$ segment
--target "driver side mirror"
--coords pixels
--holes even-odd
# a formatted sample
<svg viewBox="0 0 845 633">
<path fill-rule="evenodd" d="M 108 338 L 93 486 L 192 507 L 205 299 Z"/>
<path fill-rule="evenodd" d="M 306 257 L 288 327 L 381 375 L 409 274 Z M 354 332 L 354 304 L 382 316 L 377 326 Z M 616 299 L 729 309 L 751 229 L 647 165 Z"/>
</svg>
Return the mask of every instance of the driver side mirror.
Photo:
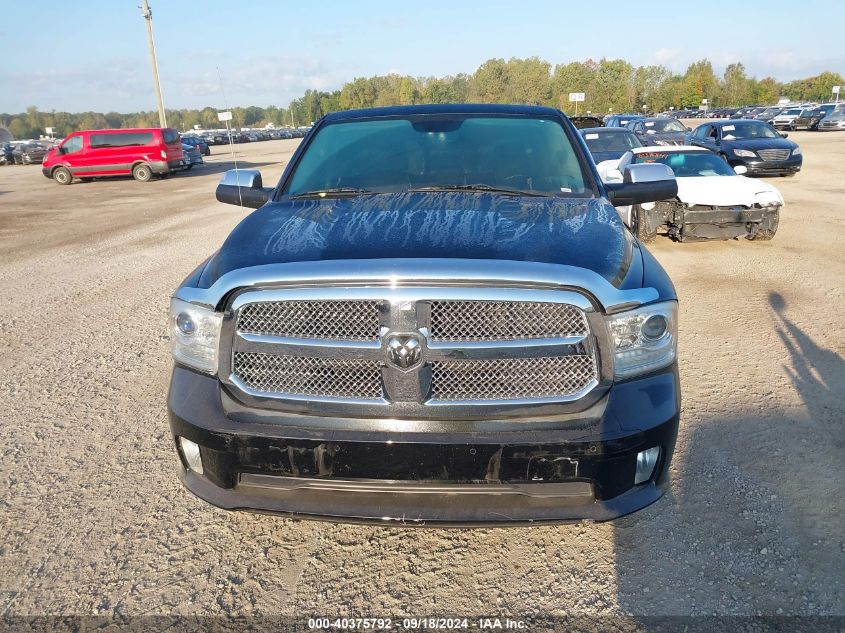
<svg viewBox="0 0 845 633">
<path fill-rule="evenodd" d="M 779 132 L 780 136 L 784 138 L 788 138 L 788 133 L 784 132 Z"/>
<path fill-rule="evenodd" d="M 217 187 L 216 192 L 217 200 L 224 203 L 253 208 L 258 208 L 264 205 L 271 197 L 274 188 L 264 188 L 260 171 L 253 169 L 234 169 L 226 172 Z"/>
<path fill-rule="evenodd" d="M 623 181 L 605 183 L 610 201 L 614 207 L 627 206 L 670 199 L 677 196 L 678 188 L 674 173 L 668 166 L 661 163 L 628 164 L 623 173 Z"/>
</svg>

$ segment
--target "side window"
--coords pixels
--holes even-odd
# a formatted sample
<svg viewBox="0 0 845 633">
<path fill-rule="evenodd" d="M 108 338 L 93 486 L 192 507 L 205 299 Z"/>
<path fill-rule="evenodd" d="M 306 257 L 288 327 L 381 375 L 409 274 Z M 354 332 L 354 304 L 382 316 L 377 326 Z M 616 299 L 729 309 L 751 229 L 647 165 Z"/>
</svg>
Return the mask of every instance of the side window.
<svg viewBox="0 0 845 633">
<path fill-rule="evenodd" d="M 705 139 L 710 138 L 710 133 L 713 127 L 709 125 L 703 125 L 698 127 L 695 131 L 694 136 L 700 139 Z"/>
<path fill-rule="evenodd" d="M 125 133 L 113 133 L 91 134 L 91 148 L 115 147 L 138 146 L 148 145 L 152 143 L 153 139 L 152 133 L 148 132 L 129 132 Z"/>
<path fill-rule="evenodd" d="M 177 131 L 169 128 L 162 129 L 163 140 L 165 144 L 173 144 L 179 142 L 179 135 Z"/>
<path fill-rule="evenodd" d="M 77 152 L 81 150 L 83 145 L 83 141 L 82 136 L 77 135 L 70 138 L 62 145 L 64 155 L 65 154 L 69 154 Z"/>
</svg>

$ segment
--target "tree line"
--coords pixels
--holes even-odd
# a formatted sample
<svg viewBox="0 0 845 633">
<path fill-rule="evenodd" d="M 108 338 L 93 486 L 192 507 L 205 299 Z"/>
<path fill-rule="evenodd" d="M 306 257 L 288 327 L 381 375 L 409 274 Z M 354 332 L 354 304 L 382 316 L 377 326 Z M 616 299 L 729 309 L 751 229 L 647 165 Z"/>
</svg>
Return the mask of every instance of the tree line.
<svg viewBox="0 0 845 633">
<path fill-rule="evenodd" d="M 537 57 L 487 60 L 474 73 L 442 77 L 413 77 L 394 74 L 354 79 L 335 91 L 308 90 L 286 107 L 232 107 L 233 124 L 240 127 L 287 126 L 306 125 L 333 111 L 374 106 L 474 102 L 549 105 L 573 114 L 575 106 L 567 100 L 571 92 L 585 92 L 585 102 L 579 105 L 579 111 L 596 113 L 654 111 L 698 107 L 705 98 L 711 108 L 775 103 L 782 96 L 798 101 L 822 101 L 830 99 L 832 86 L 845 84 L 842 75 L 829 70 L 808 78 L 782 83 L 771 77 L 750 77 L 742 63 L 729 64 L 721 77 L 716 74 L 709 60 L 703 59 L 690 64 L 683 74 L 674 74 L 662 65 L 635 66 L 621 59 L 588 60 L 554 65 Z M 0 114 L 0 123 L 17 138 L 36 138 L 51 126 L 58 137 L 77 129 L 86 129 L 158 126 L 158 114 L 154 111 L 129 113 L 69 112 L 42 112 L 32 105 L 23 114 Z M 168 125 L 184 131 L 198 125 L 204 128 L 218 128 L 217 108 L 207 107 L 200 109 L 167 110 Z"/>
</svg>

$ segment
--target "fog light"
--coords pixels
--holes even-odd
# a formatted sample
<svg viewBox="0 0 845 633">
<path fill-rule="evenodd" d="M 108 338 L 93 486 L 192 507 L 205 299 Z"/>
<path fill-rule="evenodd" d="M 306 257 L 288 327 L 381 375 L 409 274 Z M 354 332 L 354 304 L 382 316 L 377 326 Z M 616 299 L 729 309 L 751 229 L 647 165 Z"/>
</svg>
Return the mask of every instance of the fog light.
<svg viewBox="0 0 845 633">
<path fill-rule="evenodd" d="M 637 454 L 635 478 L 634 483 L 636 485 L 646 482 L 651 478 L 658 460 L 660 449 L 659 447 L 653 447 Z"/>
<path fill-rule="evenodd" d="M 203 471 L 202 461 L 199 446 L 195 443 L 183 437 L 179 437 L 179 442 L 182 453 L 189 469 L 197 474 L 202 475 Z"/>
</svg>

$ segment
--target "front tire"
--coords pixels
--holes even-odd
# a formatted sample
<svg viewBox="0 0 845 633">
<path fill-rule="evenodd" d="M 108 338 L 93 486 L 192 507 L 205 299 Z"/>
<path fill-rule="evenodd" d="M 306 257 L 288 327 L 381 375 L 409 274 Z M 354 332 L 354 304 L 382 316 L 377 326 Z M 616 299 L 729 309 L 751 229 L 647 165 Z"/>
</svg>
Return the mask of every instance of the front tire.
<svg viewBox="0 0 845 633">
<path fill-rule="evenodd" d="M 133 178 L 137 181 L 142 182 L 149 182 L 152 178 L 152 171 L 150 166 L 142 163 L 135 166 L 132 171 Z"/>
<path fill-rule="evenodd" d="M 631 210 L 631 230 L 640 241 L 647 243 L 653 241 L 657 234 L 657 227 L 649 228 L 647 213 L 640 205 L 634 205 Z"/>
<path fill-rule="evenodd" d="M 73 177 L 71 173 L 67 168 L 63 167 L 58 167 L 53 171 L 52 176 L 55 182 L 60 185 L 67 185 L 71 184 Z"/>
<path fill-rule="evenodd" d="M 777 231 L 779 223 L 779 210 L 769 217 L 766 228 L 760 228 L 754 235 L 750 235 L 746 238 L 753 241 L 768 241 L 774 238 Z"/>
</svg>

